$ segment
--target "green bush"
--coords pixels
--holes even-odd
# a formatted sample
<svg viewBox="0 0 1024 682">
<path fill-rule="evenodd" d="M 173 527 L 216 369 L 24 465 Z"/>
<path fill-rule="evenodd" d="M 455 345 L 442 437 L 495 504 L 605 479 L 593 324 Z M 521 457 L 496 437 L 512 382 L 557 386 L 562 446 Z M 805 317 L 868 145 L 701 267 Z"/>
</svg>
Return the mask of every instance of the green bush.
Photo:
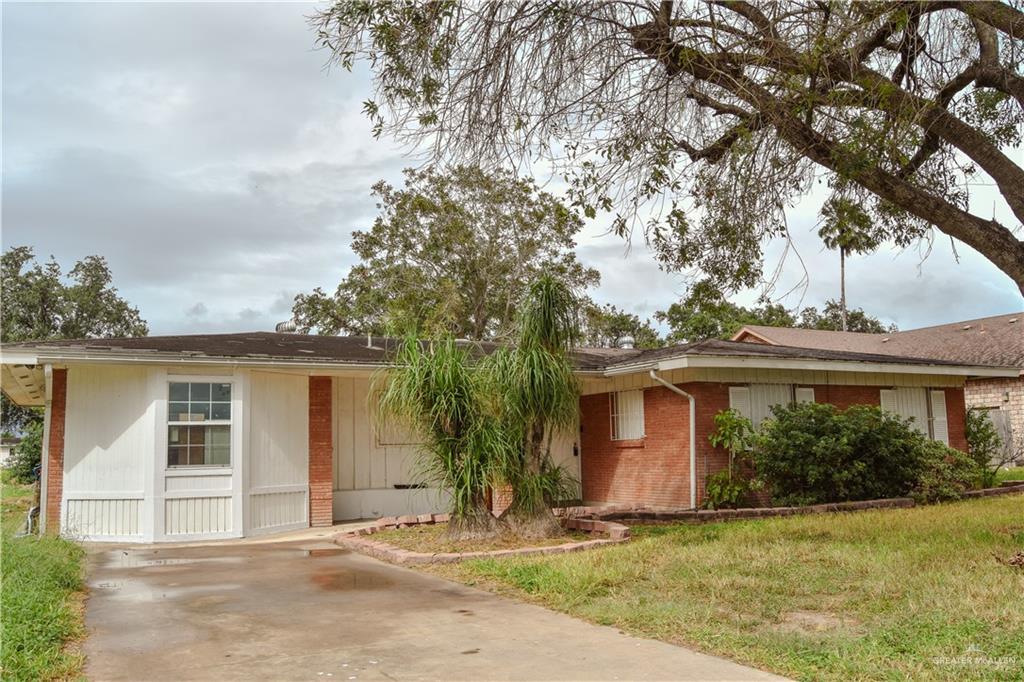
<svg viewBox="0 0 1024 682">
<path fill-rule="evenodd" d="M 928 503 L 960 499 L 966 491 L 980 487 L 984 483 L 986 470 L 969 455 L 960 451 L 949 447 L 940 442 L 927 440 L 923 443 L 919 452 L 919 468 L 918 479 L 911 493 L 917 502 Z"/>
<path fill-rule="evenodd" d="M 737 508 L 744 505 L 751 491 L 751 483 L 749 479 L 741 475 L 730 475 L 730 471 L 724 470 L 710 475 L 705 479 L 705 497 L 704 506 L 709 509 Z"/>
<path fill-rule="evenodd" d="M 28 423 L 20 441 L 13 449 L 9 463 L 7 467 L 14 479 L 24 483 L 28 483 L 34 480 L 34 470 L 41 462 L 43 427 L 42 421 L 33 421 Z"/>
<path fill-rule="evenodd" d="M 906 420 L 872 406 L 857 406 L 841 411 L 829 404 L 802 403 L 791 406 L 775 406 L 772 418 L 765 421 L 754 451 L 754 465 L 758 475 L 767 485 L 775 504 L 799 505 L 905 496 L 918 481 L 920 451 L 925 439 Z"/>
</svg>

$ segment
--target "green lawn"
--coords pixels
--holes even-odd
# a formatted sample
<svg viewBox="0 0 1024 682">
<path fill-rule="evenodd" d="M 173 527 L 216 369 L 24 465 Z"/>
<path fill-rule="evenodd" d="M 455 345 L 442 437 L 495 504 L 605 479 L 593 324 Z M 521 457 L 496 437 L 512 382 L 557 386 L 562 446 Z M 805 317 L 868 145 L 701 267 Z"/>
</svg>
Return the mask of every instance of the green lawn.
<svg viewBox="0 0 1024 682">
<path fill-rule="evenodd" d="M 998 481 L 1019 481 L 1024 482 L 1024 467 L 1017 467 L 1013 468 L 1003 469 L 997 473 Z"/>
<path fill-rule="evenodd" d="M 809 680 L 1024 679 L 1024 570 L 999 562 L 1024 549 L 1024 496 L 1010 496 L 911 509 L 807 516 L 714 524 L 635 527 L 632 543 L 578 554 L 514 559 L 482 560 L 434 569 L 458 580 L 507 593 L 598 623 L 611 625 L 631 633 L 694 647 L 792 677 Z"/>
<path fill-rule="evenodd" d="M 15 539 L 12 534 L 19 528 L 32 499 L 31 487 L 4 482 L 2 494 L 2 533 L 0 537 L 0 571 L 2 578 L 0 593 L 0 677 L 5 680 L 39 680 L 75 678 L 80 676 L 82 660 L 74 645 L 82 633 L 82 550 L 72 542 L 53 537 Z"/>
</svg>

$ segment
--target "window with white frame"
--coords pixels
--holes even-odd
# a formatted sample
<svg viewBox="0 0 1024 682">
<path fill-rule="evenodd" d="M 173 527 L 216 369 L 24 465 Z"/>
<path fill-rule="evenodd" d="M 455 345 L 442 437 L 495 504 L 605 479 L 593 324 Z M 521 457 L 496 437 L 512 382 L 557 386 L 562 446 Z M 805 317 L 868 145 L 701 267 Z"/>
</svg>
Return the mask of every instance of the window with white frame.
<svg viewBox="0 0 1024 682">
<path fill-rule="evenodd" d="M 895 387 L 880 390 L 880 405 L 883 410 L 912 420 L 912 426 L 922 434 L 934 440 L 949 444 L 947 411 L 944 391 L 940 389 L 932 390 L 916 387 Z"/>
<path fill-rule="evenodd" d="M 610 393 L 611 435 L 612 440 L 633 440 L 643 438 L 645 433 L 644 428 L 644 417 L 643 390 L 629 390 Z"/>
<path fill-rule="evenodd" d="M 759 427 L 762 421 L 771 416 L 771 411 L 773 406 L 815 401 L 813 387 L 800 387 L 789 384 L 751 384 L 746 386 L 733 386 L 729 387 L 730 408 L 749 419 L 755 428 Z"/>
<path fill-rule="evenodd" d="M 211 466 L 226 467 L 231 465 L 231 410 L 232 384 L 224 382 L 190 382 L 169 382 L 168 405 L 168 448 L 167 465 L 171 467 L 194 466 Z"/>
</svg>

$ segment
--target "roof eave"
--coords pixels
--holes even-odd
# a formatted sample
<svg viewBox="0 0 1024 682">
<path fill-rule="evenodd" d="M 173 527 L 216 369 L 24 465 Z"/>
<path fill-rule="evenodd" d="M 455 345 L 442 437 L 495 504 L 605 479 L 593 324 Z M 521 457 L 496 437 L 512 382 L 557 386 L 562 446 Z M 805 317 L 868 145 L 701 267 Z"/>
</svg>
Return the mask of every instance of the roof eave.
<svg viewBox="0 0 1024 682">
<path fill-rule="evenodd" d="M 804 370 L 885 373 L 920 374 L 986 377 L 1017 377 L 1020 372 L 1019 368 L 917 363 L 896 363 L 853 360 L 837 360 L 786 358 L 744 357 L 704 355 L 693 355 L 685 357 L 669 359 L 656 363 L 659 371 L 690 367 L 720 368 L 727 367 L 743 367 L 761 369 L 799 369 Z"/>
</svg>

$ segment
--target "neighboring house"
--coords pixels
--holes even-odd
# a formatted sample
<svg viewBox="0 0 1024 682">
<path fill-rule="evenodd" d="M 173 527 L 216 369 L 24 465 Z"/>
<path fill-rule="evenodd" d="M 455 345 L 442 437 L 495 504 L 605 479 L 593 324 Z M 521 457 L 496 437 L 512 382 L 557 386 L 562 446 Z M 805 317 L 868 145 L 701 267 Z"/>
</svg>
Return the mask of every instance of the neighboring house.
<svg viewBox="0 0 1024 682">
<path fill-rule="evenodd" d="M 2 437 L 0 440 L 0 467 L 5 467 L 10 465 L 14 449 L 22 439 L 14 437 Z"/>
<path fill-rule="evenodd" d="M 416 487 L 414 438 L 376 423 L 371 376 L 388 365 L 388 339 L 359 337 L 329 337 L 257 332 L 251 333 L 4 344 L 0 385 L 14 403 L 46 407 L 43 462 L 43 524 L 82 539 L 150 542 L 236 537 L 321 525 L 342 519 L 427 512 L 445 506 L 439 490 Z M 727 455 L 708 443 L 715 413 L 732 406 L 759 423 L 773 404 L 809 399 L 844 406 L 857 403 L 884 404 L 915 418 L 921 430 L 956 447 L 964 448 L 964 382 L 974 377 L 1016 377 L 1017 371 L 956 362 L 716 341 L 651 350 L 581 350 L 574 358 L 582 389 L 579 432 L 572 431 L 554 443 L 554 459 L 580 480 L 585 502 L 622 502 L 688 508 L 702 503 L 705 476 L 726 466 Z M 494 345 L 475 346 L 488 353 Z"/>
<path fill-rule="evenodd" d="M 1016 377 L 980 377 L 969 380 L 965 387 L 966 407 L 986 409 L 1008 443 L 1024 444 L 1024 312 L 1020 312 L 911 330 L 880 334 L 781 328 L 752 325 L 743 328 L 732 337 L 735 341 L 903 356 L 931 358 L 968 364 L 1014 367 L 1020 371 Z"/>
</svg>

